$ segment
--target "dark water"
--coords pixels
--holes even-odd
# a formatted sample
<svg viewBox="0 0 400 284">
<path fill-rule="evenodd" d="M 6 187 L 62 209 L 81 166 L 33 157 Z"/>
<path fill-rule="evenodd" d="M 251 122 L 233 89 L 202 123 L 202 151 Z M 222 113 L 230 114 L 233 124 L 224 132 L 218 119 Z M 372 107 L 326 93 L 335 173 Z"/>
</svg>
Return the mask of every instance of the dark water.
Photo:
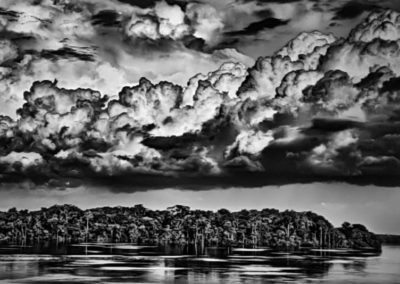
<svg viewBox="0 0 400 284">
<path fill-rule="evenodd" d="M 141 247 L 129 245 L 93 244 L 87 246 L 83 245 L 58 248 L 32 248 L 6 247 L 0 248 L 0 283 L 230 283 L 381 283 L 400 283 L 400 247 L 394 246 L 384 246 L 382 254 L 362 253 L 351 251 L 320 251 L 316 250 L 290 253 L 274 252 L 266 249 L 250 250 L 228 250 L 212 248 L 204 250 L 202 255 L 196 256 L 194 248 L 172 247 Z"/>
</svg>

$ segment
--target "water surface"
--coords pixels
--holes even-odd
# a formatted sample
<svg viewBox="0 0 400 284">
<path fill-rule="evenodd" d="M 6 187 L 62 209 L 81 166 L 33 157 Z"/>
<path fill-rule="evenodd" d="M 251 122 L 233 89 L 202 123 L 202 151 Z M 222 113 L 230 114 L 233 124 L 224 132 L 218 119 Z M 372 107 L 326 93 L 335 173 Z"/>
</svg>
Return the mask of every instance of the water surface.
<svg viewBox="0 0 400 284">
<path fill-rule="evenodd" d="M 313 250 L 297 252 L 274 252 L 266 248 L 250 249 L 230 249 L 208 248 L 201 251 L 195 248 L 179 247 L 164 247 L 138 246 L 127 244 L 87 244 L 64 247 L 26 248 L 8 246 L 0 248 L 0 283 L 188 283 L 328 283 L 400 283 L 400 246 L 384 246 L 381 254 L 362 252 L 357 252 L 350 250 Z"/>
</svg>

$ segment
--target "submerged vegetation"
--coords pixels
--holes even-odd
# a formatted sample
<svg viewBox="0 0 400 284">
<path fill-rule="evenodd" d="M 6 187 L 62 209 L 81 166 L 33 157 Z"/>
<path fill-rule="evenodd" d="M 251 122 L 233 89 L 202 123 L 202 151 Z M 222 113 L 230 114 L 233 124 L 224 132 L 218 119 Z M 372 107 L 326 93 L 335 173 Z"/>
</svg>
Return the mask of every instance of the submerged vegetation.
<svg viewBox="0 0 400 284">
<path fill-rule="evenodd" d="M 72 205 L 56 205 L 36 211 L 10 209 L 6 212 L 0 212 L 0 244 L 33 245 L 48 242 L 57 243 L 107 242 L 163 245 L 164 244 L 194 244 L 204 246 L 252 247 L 265 246 L 275 249 L 292 249 L 305 247 L 316 248 L 347 248 L 380 250 L 381 244 L 376 235 L 370 232 L 361 224 L 350 224 L 346 222 L 339 228 L 334 228 L 332 224 L 323 217 L 312 212 L 279 211 L 275 209 L 249 210 L 242 210 L 238 212 L 231 212 L 225 209 L 221 209 L 216 212 L 199 210 L 191 210 L 186 206 L 179 205 L 162 210 L 151 210 L 139 205 L 132 207 L 106 207 L 84 210 Z"/>
</svg>

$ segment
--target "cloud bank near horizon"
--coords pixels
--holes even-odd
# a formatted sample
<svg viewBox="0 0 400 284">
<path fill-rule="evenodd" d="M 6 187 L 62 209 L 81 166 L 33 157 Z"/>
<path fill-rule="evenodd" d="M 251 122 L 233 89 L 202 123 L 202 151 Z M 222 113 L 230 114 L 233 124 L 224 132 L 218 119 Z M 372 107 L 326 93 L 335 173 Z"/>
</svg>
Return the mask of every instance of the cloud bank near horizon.
<svg viewBox="0 0 400 284">
<path fill-rule="evenodd" d="M 345 39 L 317 31 L 301 33 L 272 55 L 259 58 L 250 69 L 248 57 L 231 50 L 216 50 L 206 53 L 204 46 L 213 46 L 224 25 L 215 8 L 207 4 L 156 2 L 150 7 L 135 7 L 124 3 L 124 12 L 111 15 L 107 8 L 123 7 L 112 0 L 93 17 L 93 9 L 100 7 L 87 0 L 78 8 L 64 3 L 63 10 L 69 12 L 68 17 L 60 19 L 60 12 L 50 5 L 41 5 L 28 13 L 48 13 L 48 22 L 39 21 L 35 27 L 27 23 L 24 2 L 9 1 L 7 9 L 0 11 L 2 32 L 9 35 L 0 41 L 0 84 L 3 88 L 1 100 L 17 108 L 17 115 L 7 116 L 13 108 L 2 108 L 0 119 L 0 177 L 3 184 L 24 182 L 58 188 L 71 187 L 86 183 L 109 185 L 119 190 L 172 186 L 199 187 L 240 185 L 247 186 L 323 181 L 340 181 L 361 184 L 399 185 L 400 163 L 400 104 L 400 14 L 390 10 L 372 13 L 365 21 L 355 27 Z M 118 25 L 121 38 L 114 41 L 122 51 L 128 45 L 143 51 L 144 46 L 153 56 L 164 49 L 174 52 L 188 52 L 199 59 L 199 68 L 186 84 L 141 77 L 137 85 L 120 78 L 128 73 L 120 62 L 106 67 L 109 61 L 101 61 L 86 47 L 75 47 L 86 40 L 104 40 L 98 31 L 91 33 L 99 24 L 104 36 Z M 201 58 L 229 60 L 211 72 L 201 72 Z M 204 44 L 201 50 L 185 46 L 188 36 L 193 40 L 201 39 Z M 68 45 L 55 50 L 57 36 L 70 35 L 65 41 Z M 33 75 L 40 78 L 18 95 L 16 90 L 29 84 Z M 40 74 L 47 75 L 53 71 L 56 80 L 43 80 Z M 71 66 L 58 60 L 71 57 L 76 59 Z M 150 66 L 163 66 L 160 55 Z M 170 57 L 164 64 L 172 66 L 174 58 Z M 101 55 L 105 56 L 107 48 L 102 45 Z M 131 17 L 124 17 L 127 10 Z M 85 20 L 90 15 L 90 24 Z"/>
</svg>

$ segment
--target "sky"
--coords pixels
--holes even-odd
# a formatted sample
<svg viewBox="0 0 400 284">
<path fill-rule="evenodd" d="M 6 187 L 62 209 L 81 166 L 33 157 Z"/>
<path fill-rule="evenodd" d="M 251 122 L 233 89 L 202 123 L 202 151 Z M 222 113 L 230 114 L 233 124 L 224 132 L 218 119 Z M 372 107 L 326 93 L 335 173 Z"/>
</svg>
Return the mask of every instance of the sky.
<svg viewBox="0 0 400 284">
<path fill-rule="evenodd" d="M 182 202 L 194 208 L 213 208 L 226 207 L 231 209 L 273 207 L 281 209 L 312 210 L 324 215 L 338 225 L 343 221 L 361 222 L 380 232 L 399 232 L 400 213 L 396 205 L 399 201 L 400 169 L 400 1 L 316 0 L 81 0 L 3 0 L 0 4 L 0 206 L 3 210 L 12 206 L 34 208 L 59 203 L 72 203 L 84 207 L 138 203 L 158 209 Z"/>
</svg>

